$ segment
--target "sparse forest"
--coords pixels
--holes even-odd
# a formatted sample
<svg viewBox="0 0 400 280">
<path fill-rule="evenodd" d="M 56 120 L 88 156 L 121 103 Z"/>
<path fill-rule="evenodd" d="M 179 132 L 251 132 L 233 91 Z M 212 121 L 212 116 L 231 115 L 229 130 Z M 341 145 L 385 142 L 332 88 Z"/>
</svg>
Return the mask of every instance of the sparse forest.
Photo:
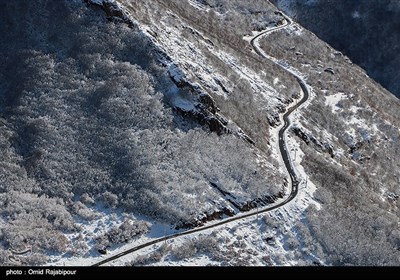
<svg viewBox="0 0 400 280">
<path fill-rule="evenodd" d="M 88 5 L 88 1 L 15 0 L 1 1 L 0 18 L 0 66 L 0 265 L 39 265 L 48 263 L 50 256 L 92 256 L 143 237 L 157 238 L 151 225 L 157 222 L 173 229 L 195 226 L 224 215 L 235 215 L 241 210 L 236 206 L 281 193 L 286 181 L 272 129 L 280 124 L 279 115 L 300 95 L 300 88 L 295 78 L 280 67 L 253 52 L 247 38 L 252 32 L 279 25 L 282 17 L 269 1 L 215 0 L 172 1 L 152 0 L 119 0 L 132 18 L 128 24 L 122 17 L 112 17 L 99 5 Z M 346 57 L 308 31 L 295 25 L 271 34 L 259 41 L 265 52 L 302 73 L 313 93 L 308 103 L 300 109 L 288 136 L 298 143 L 304 155 L 301 164 L 309 181 L 316 187 L 313 197 L 320 207 L 310 203 L 285 216 L 297 220 L 288 224 L 279 211 L 264 213 L 264 217 L 216 230 L 208 235 L 189 236 L 181 242 L 163 244 L 149 254 L 138 254 L 128 265 L 155 265 L 166 260 L 175 265 L 186 259 L 204 258 L 217 265 L 313 265 L 322 263 L 328 265 L 396 265 L 400 264 L 399 197 L 400 170 L 399 161 L 400 125 L 399 102 Z M 204 105 L 226 129 L 218 131 L 204 121 L 207 116 L 195 113 Z"/>
<path fill-rule="evenodd" d="M 160 62 L 152 44 L 140 31 L 124 24 L 107 21 L 103 13 L 87 7 L 78 1 L 8 1 L 1 6 L 0 31 L 2 35 L 0 63 L 4 70 L 0 72 L 0 141 L 2 149 L 0 165 L 1 174 L 0 179 L 0 251 L 17 250 L 31 244 L 36 259 L 21 258 L 22 264 L 44 261 L 47 250 L 62 254 L 76 247 L 85 247 L 81 240 L 71 241 L 63 235 L 80 231 L 77 220 L 95 221 L 97 205 L 121 209 L 129 213 L 142 214 L 152 219 L 177 224 L 183 221 L 191 221 L 207 213 L 232 207 L 228 202 L 220 199 L 220 194 L 209 182 L 217 183 L 240 201 L 252 200 L 261 190 L 267 196 L 281 191 L 282 179 L 275 171 L 263 168 L 255 160 L 255 152 L 247 143 L 233 135 L 220 136 L 174 110 L 166 100 L 169 90 L 176 87 Z M 105 235 L 97 237 L 99 246 L 124 241 L 118 234 L 120 227 Z M 138 229 L 137 234 L 128 233 L 123 236 L 130 239 L 147 231 Z M 175 94 L 187 94 L 183 88 Z"/>
</svg>

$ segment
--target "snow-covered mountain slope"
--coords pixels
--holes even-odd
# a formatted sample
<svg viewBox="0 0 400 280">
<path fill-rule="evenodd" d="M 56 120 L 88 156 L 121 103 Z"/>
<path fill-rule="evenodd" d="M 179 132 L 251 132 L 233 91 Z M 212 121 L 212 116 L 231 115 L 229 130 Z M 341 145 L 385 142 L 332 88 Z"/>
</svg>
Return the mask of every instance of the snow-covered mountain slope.
<svg viewBox="0 0 400 280">
<path fill-rule="evenodd" d="M 363 1 L 351 0 L 337 0 L 333 1 L 325 0 L 306 1 L 302 0 L 272 0 L 278 7 L 292 16 L 304 26 L 332 45 L 332 46 L 346 54 L 356 63 L 366 70 L 369 75 L 398 97 L 400 97 L 400 87 L 398 81 L 400 78 L 398 68 L 400 61 L 399 51 L 400 37 L 398 30 L 400 22 L 400 2 L 396 0 L 383 0 L 379 1 L 367 0 Z"/>
<path fill-rule="evenodd" d="M 328 255 L 328 262 L 340 264 L 344 259 L 353 264 L 372 263 L 386 264 L 397 262 L 398 256 L 393 229 L 392 219 L 398 220 L 392 211 L 398 207 L 392 204 L 397 201 L 382 197 L 382 193 L 397 194 L 398 188 L 396 162 L 393 157 L 381 154 L 382 145 L 389 149 L 393 155 L 398 152 L 396 141 L 398 134 L 399 120 L 397 110 L 399 102 L 373 81 L 358 67 L 352 64 L 350 60 L 299 26 L 294 25 L 280 32 L 274 33 L 267 37 L 262 45 L 267 54 L 292 67 L 305 76 L 315 95 L 306 108 L 298 113 L 295 127 L 289 141 L 300 146 L 304 153 L 303 163 L 308 179 L 317 186 L 316 198 L 325 204 L 316 214 L 311 206 L 304 220 L 316 241 L 323 245 L 321 251 Z M 222 34 L 231 23 L 230 18 L 235 18 L 241 27 L 233 30 L 240 34 L 244 25 L 240 20 L 243 14 L 250 18 L 247 24 L 254 27 L 251 22 L 253 14 L 269 14 L 265 10 L 241 5 L 240 1 L 225 3 L 215 6 L 211 3 L 207 7 L 215 10 L 215 15 L 210 10 L 196 11 L 218 18 L 206 27 L 188 15 L 193 15 L 195 11 L 174 1 L 167 9 L 163 4 L 157 15 L 157 1 L 150 4 L 157 16 L 152 18 L 150 13 L 140 13 L 141 4 L 136 5 L 129 1 L 120 1 L 132 14 L 136 11 L 135 18 L 146 17 L 139 20 L 149 30 L 155 31 L 160 40 L 155 39 L 157 43 L 170 49 L 174 49 L 174 43 L 163 37 L 163 30 L 167 29 L 172 38 L 179 37 L 181 26 L 189 25 L 190 32 L 177 41 L 184 42 L 186 38 L 190 38 L 190 43 L 207 41 L 214 33 L 219 35 L 219 49 L 227 49 L 233 53 L 238 50 L 230 44 L 230 39 L 224 40 Z M 385 236 L 378 241 L 373 239 L 375 229 L 359 231 L 365 223 L 373 225 L 377 215 L 385 215 Z M 376 186 L 380 183 L 378 174 L 382 174 L 381 165 L 395 167 L 389 172 L 385 171 L 388 189 L 382 190 Z M 351 245 L 341 246 L 336 244 L 331 231 L 346 236 L 353 241 Z M 189 67 L 185 70 L 192 74 L 192 79 L 202 75 L 202 68 Z M 275 88 L 278 81 L 268 71 L 266 80 Z M 382 143 L 387 136 L 387 129 L 392 132 L 394 142 Z M 338 214 L 332 214 L 333 208 L 342 209 L 344 214 L 338 223 Z M 175 59 L 185 62 L 185 51 L 181 49 Z M 371 247 L 377 248 L 377 255 L 372 255 L 362 248 Z M 342 195 L 332 190 L 332 184 L 344 188 Z M 379 202 L 378 206 L 365 206 L 365 199 Z M 272 14 L 274 8 L 269 6 L 272 25 L 279 21 Z M 286 81 L 278 92 L 285 94 L 284 85 L 294 86 L 293 82 Z M 197 59 L 192 64 L 202 64 L 201 53 L 196 52 Z M 171 31 L 163 25 L 164 18 L 168 19 L 170 24 Z M 340 102 L 334 102 L 337 94 L 344 94 Z M 323 227 L 331 223 L 341 224 L 341 227 Z M 221 93 L 209 91 L 216 100 Z M 350 196 L 345 194 L 350 190 L 359 194 Z M 199 39 L 191 37 L 193 33 L 200 33 Z M 346 224 L 352 224 L 352 228 L 346 231 Z M 358 217 L 353 217 L 352 212 L 360 212 Z M 266 105 L 260 101 L 255 107 Z M 383 257 L 381 251 L 387 252 L 387 257 Z M 243 59 L 244 53 L 235 55 Z M 238 43 L 239 49 L 247 49 Z M 251 67 L 248 63 L 240 68 Z M 331 111 L 332 106 L 340 110 Z M 350 205 L 356 205 L 352 211 Z M 224 65 L 231 65 L 227 60 Z M 188 44 L 189 53 L 192 46 Z M 233 71 L 238 68 L 231 66 Z M 212 75 L 215 71 L 205 74 Z M 223 101 L 229 100 L 229 95 Z M 270 102 L 270 97 L 264 96 Z M 270 112 L 272 108 L 266 107 Z"/>
<path fill-rule="evenodd" d="M 2 264 L 21 264 L 44 263 L 50 251 L 58 258 L 66 254 L 78 255 L 99 254 L 96 249 L 102 249 L 134 239 L 148 231 L 150 236 L 157 223 L 166 223 L 172 228 L 186 228 L 263 205 L 279 196 L 286 183 L 283 168 L 268 152 L 255 149 L 252 139 L 232 119 L 223 116 L 208 93 L 183 75 L 183 70 L 130 19 L 117 6 L 95 2 L 88 6 L 79 1 L 52 2 L 48 1 L 15 1 L 4 4 L 1 17 L 2 51 L 1 63 L 6 71 L 1 71 L 1 140 L 3 152 L 1 162 L 1 215 L 3 219 L 1 250 Z M 13 252 L 24 250 L 27 246 L 32 246 L 32 253 L 16 256 Z M 122 215 L 111 216 L 109 208 L 122 210 Z M 106 17 L 115 17 L 115 22 L 106 21 Z M 142 220 L 150 223 L 150 229 L 143 225 Z"/>
<path fill-rule="evenodd" d="M 0 73 L 2 161 L 0 183 L 1 222 L 0 261 L 5 264 L 89 265 L 144 243 L 203 224 L 213 225 L 231 216 L 255 213 L 249 217 L 149 246 L 108 263 L 112 265 L 345 265 L 393 265 L 399 262 L 399 168 L 397 159 L 399 151 L 399 102 L 344 56 L 296 23 L 292 24 L 267 1 L 132 0 L 96 1 L 41 1 L 9 1 L 3 7 L 0 28 L 3 40 L 0 47 L 4 54 L 0 59 L 6 70 Z M 291 202 L 266 213 L 257 213 L 276 202 L 290 190 L 288 175 L 279 150 L 278 132 L 283 124 L 282 114 L 302 98 L 303 93 L 296 77 L 303 77 L 310 92 L 308 101 L 290 115 L 292 125 L 284 136 L 290 159 L 300 179 L 298 194 Z M 259 31 L 277 29 L 261 37 L 257 43 L 268 60 L 253 50 L 249 42 Z"/>
</svg>

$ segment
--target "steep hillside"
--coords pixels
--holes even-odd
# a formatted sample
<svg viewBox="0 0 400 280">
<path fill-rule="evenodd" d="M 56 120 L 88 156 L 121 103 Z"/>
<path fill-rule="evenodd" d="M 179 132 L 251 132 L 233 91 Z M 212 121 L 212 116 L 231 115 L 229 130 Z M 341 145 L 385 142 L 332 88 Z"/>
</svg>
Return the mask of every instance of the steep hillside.
<svg viewBox="0 0 400 280">
<path fill-rule="evenodd" d="M 308 77 L 307 82 L 314 90 L 316 97 L 304 111 L 292 133 L 300 142 L 300 148 L 305 154 L 302 163 L 310 180 L 318 187 L 314 197 L 321 203 L 321 210 L 309 208 L 306 215 L 312 235 L 323 247 L 333 264 L 379 265 L 396 264 L 399 257 L 399 243 L 397 226 L 399 221 L 398 198 L 400 178 L 398 161 L 399 149 L 398 143 L 399 139 L 400 115 L 398 110 L 399 102 L 396 98 L 367 76 L 363 70 L 351 63 L 349 59 L 304 29 L 301 35 L 288 31 L 272 34 L 262 45 L 267 52 L 293 66 Z M 323 147 L 327 146 L 332 148 L 333 153 Z"/>
<path fill-rule="evenodd" d="M 325 262 L 333 264 L 395 264 L 399 261 L 397 225 L 399 221 L 398 202 L 399 169 L 397 161 L 400 117 L 398 111 L 399 101 L 365 74 L 363 70 L 356 66 L 345 56 L 299 26 L 293 26 L 267 36 L 261 45 L 266 52 L 285 65 L 289 65 L 307 77 L 307 82 L 313 89 L 314 95 L 308 106 L 298 117 L 292 129 L 291 141 L 295 140 L 304 154 L 302 164 L 310 181 L 317 187 L 315 196 L 322 206 L 320 210 L 310 207 L 300 223 L 292 229 L 303 233 L 297 235 L 299 248 L 320 243 Z M 273 7 L 257 1 L 244 6 L 241 2 L 219 1 L 218 5 L 204 1 L 189 1 L 189 5 L 183 2 L 171 1 L 167 8 L 162 1 L 153 1 L 148 4 L 153 12 L 141 10 L 147 5 L 121 0 L 135 18 L 139 19 L 142 25 L 156 35 L 154 40 L 165 48 L 173 49 L 174 58 L 187 63 L 185 52 L 194 53 L 192 44 L 201 44 L 214 36 L 218 49 L 226 50 L 242 61 L 251 54 L 241 52 L 249 48 L 238 43 L 233 46 L 227 37 L 232 34 L 242 37 L 249 33 L 244 29 L 257 30 L 257 25 L 253 21 L 269 22 L 273 27 L 279 20 Z M 268 61 L 264 61 L 266 76 L 264 80 L 272 84 L 277 77 L 282 86 L 278 92 L 280 97 L 288 92 L 283 86 L 294 87 L 293 82 L 281 81 L 281 72 L 268 70 L 277 68 Z M 196 53 L 196 60 L 188 60 L 193 64 L 185 69 L 196 79 L 208 67 L 201 67 L 202 59 L 213 48 Z M 222 109 L 219 91 L 209 91 Z M 200 18 L 211 17 L 205 27 L 194 15 Z M 180 31 L 188 25 L 195 31 L 188 34 Z M 218 70 L 213 64 L 211 73 L 205 72 L 212 77 Z M 311 254 L 321 255 L 317 245 Z M 242 68 L 247 67 L 251 69 L 251 63 L 243 62 Z M 260 101 L 251 107 L 266 106 Z M 175 44 L 167 39 L 179 37 Z M 192 36 L 197 32 L 206 38 Z M 273 101 L 272 97 L 267 97 L 268 105 Z M 229 102 L 230 95 L 223 102 Z"/>
<path fill-rule="evenodd" d="M 0 163 L 0 263 L 5 265 L 52 264 L 93 264 L 114 254 L 157 239 L 162 241 L 115 260 L 117 265 L 348 265 L 396 265 L 400 262 L 399 198 L 400 102 L 346 57 L 288 18 L 267 1 L 126 0 L 24 1 L 3 2 L 0 17 L 1 48 L 0 97 L 0 141 L 3 153 Z M 278 133 L 285 123 L 281 116 L 304 97 L 304 86 L 310 91 L 307 101 L 290 115 L 291 125 L 282 137 L 299 181 L 292 182 L 285 166 Z M 210 228 L 176 237 L 172 235 L 204 224 Z M 246 218 L 211 227 L 230 216 L 239 217 L 245 213 L 254 213 Z M 291 203 L 279 204 L 295 187 L 299 189 Z M 263 30 L 276 30 L 264 34 L 251 44 L 252 38 Z M 170 233 L 169 243 L 161 238 Z M 274 209 L 260 213 L 272 205 Z"/>
<path fill-rule="evenodd" d="M 400 36 L 398 31 L 400 27 L 400 2 L 395 0 L 383 0 L 379 1 L 369 0 L 364 1 L 352 0 L 320 0 L 314 1 L 292 0 L 271 0 L 280 8 L 292 16 L 304 26 L 337 49 L 348 55 L 352 60 L 366 70 L 368 74 L 397 96 L 400 97 L 400 87 L 398 82 L 400 78 L 398 68 L 400 61 L 399 50 L 400 52 Z"/>
<path fill-rule="evenodd" d="M 272 197 L 278 195 L 285 183 L 278 164 L 268 159 L 268 153 L 255 151 L 231 120 L 220 117 L 212 99 L 206 93 L 189 84 L 180 86 L 169 76 L 180 71 L 137 27 L 132 28 L 121 22 L 108 22 L 103 12 L 95 7 L 87 7 L 80 1 L 8 1 L 2 5 L 1 27 L 2 41 L 0 45 L 3 55 L 0 59 L 4 69 L 1 73 L 1 135 L 2 150 L 0 192 L 2 225 L 1 230 L 2 263 L 8 263 L 7 249 L 18 251 L 32 245 L 34 254 L 20 259 L 22 264 L 45 261 L 46 250 L 64 253 L 81 254 L 78 244 L 82 244 L 83 253 L 96 243 L 98 248 L 107 247 L 109 242 L 101 237 L 109 225 L 98 226 L 93 236 L 82 235 L 81 225 L 96 222 L 106 211 L 103 207 L 119 209 L 127 213 L 112 224 L 119 226 L 125 220 L 134 225 L 142 223 L 135 215 L 144 215 L 153 221 L 160 221 L 179 227 L 186 225 L 199 224 L 224 214 L 232 215 L 258 197 Z M 232 195 L 231 203 L 221 194 L 221 190 Z M 169 64 L 169 68 L 164 67 L 162 61 Z"/>
</svg>

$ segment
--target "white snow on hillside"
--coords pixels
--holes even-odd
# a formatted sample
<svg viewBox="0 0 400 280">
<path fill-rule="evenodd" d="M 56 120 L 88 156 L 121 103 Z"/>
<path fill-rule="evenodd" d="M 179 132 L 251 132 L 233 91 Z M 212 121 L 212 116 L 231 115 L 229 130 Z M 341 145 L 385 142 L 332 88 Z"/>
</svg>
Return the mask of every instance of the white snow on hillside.
<svg viewBox="0 0 400 280">
<path fill-rule="evenodd" d="M 287 147 L 291 152 L 293 162 L 299 176 L 302 180 L 299 186 L 299 194 L 289 203 L 284 206 L 270 212 L 258 215 L 211 229 L 165 242 L 166 245 L 177 246 L 196 238 L 200 235 L 210 235 L 215 234 L 224 240 L 233 240 L 233 242 L 243 242 L 250 259 L 253 265 L 277 264 L 280 265 L 291 265 L 298 264 L 298 261 L 292 253 L 286 249 L 288 240 L 287 234 L 295 229 L 296 224 L 301 218 L 306 208 L 313 203 L 319 210 L 320 206 L 314 199 L 313 194 L 316 188 L 308 178 L 301 164 L 302 159 L 304 155 L 300 148 L 298 140 L 291 137 L 286 137 Z M 219 263 L 211 259 L 207 256 L 202 255 L 200 256 L 180 261 L 172 260 L 167 257 L 153 265 L 171 265 L 190 266 L 219 265 Z M 109 265 L 125 265 L 138 257 L 152 254 L 161 245 L 159 244 L 130 254 L 108 264 Z M 272 142 L 274 157 L 284 165 L 279 152 L 277 134 L 280 128 L 275 128 L 272 132 L 273 138 Z M 267 217 L 266 216 L 280 224 L 278 231 L 274 228 L 263 228 L 258 219 Z M 296 122 L 301 113 L 296 113 L 291 118 L 292 123 Z M 264 252 L 265 256 L 262 258 L 257 257 L 258 252 Z M 291 68 L 291 72 L 298 74 L 297 70 Z M 313 98 L 314 94 L 311 88 L 311 98 Z M 303 107 L 308 105 L 310 101 L 302 105 Z M 262 236 L 258 233 L 263 231 Z"/>
<path fill-rule="evenodd" d="M 288 234 L 296 235 L 295 228 L 297 222 L 303 217 L 305 209 L 311 204 L 320 207 L 313 197 L 315 187 L 308 178 L 301 165 L 303 156 L 298 139 L 285 136 L 288 149 L 292 158 L 295 169 L 302 180 L 299 186 L 299 194 L 289 203 L 282 207 L 264 214 L 260 214 L 238 221 L 233 222 L 197 233 L 156 244 L 115 260 L 107 265 L 125 265 L 141 255 L 148 255 L 163 244 L 177 246 L 203 235 L 215 235 L 222 240 L 226 240 L 227 245 L 235 243 L 243 243 L 252 265 L 291 265 L 298 264 L 298 260 L 288 248 Z M 229 92 L 235 85 L 230 83 L 211 69 L 206 59 L 197 46 L 185 39 L 178 29 L 171 27 L 161 19 L 155 30 L 149 30 L 148 26 L 140 26 L 144 32 L 148 34 L 158 46 L 170 55 L 174 64 L 167 64 L 170 75 L 175 81 L 192 80 L 196 76 L 201 81 L 201 85 L 210 87 L 219 94 L 229 99 L 229 96 L 216 81 L 220 81 Z M 101 260 L 157 238 L 178 232 L 165 225 L 148 222 L 151 226 L 151 231 L 147 234 L 126 244 L 109 248 L 107 256 L 99 255 L 97 251 L 92 249 L 82 256 L 54 257 L 49 261 L 49 265 L 91 265 Z M 229 53 L 216 49 L 206 40 L 199 40 L 201 44 L 237 73 L 242 79 L 246 79 L 259 97 L 268 101 L 271 110 L 276 106 L 278 93 L 274 87 L 264 81 L 257 73 L 241 64 Z M 98 205 L 96 211 L 101 217 L 91 224 L 81 223 L 81 234 L 89 236 L 97 235 L 116 225 L 121 224 L 127 217 L 119 213 L 112 213 Z M 167 257 L 154 264 L 158 265 L 203 266 L 220 264 L 207 255 L 202 255 L 179 261 L 174 260 Z M 273 157 L 279 161 L 282 171 L 284 166 L 279 149 L 277 136 L 280 127 L 271 129 L 271 144 Z M 190 101 L 177 95 L 177 88 L 171 88 L 172 103 L 176 106 L 185 110 L 192 110 L 194 105 Z M 279 61 L 265 54 L 271 60 L 284 67 L 290 72 L 298 76 L 303 75 L 298 71 L 283 61 Z M 292 124 L 296 122 L 302 114 L 298 111 L 290 117 Z M 277 227 L 265 227 L 265 223 L 260 219 L 267 219 L 272 221 Z M 195 1 L 190 0 L 189 3 L 199 9 L 206 8 Z M 143 217 L 136 217 L 132 215 L 130 219 L 143 220 Z M 275 87 L 280 82 L 278 77 L 273 82 Z M 332 106 L 336 99 L 328 101 L 328 106 Z M 68 237 L 72 239 L 77 238 L 77 233 Z M 256 213 L 263 208 L 251 210 Z M 307 106 L 310 100 L 301 106 Z M 310 99 L 314 98 L 312 92 Z M 218 223 L 214 221 L 207 224 Z M 158 34 L 155 38 L 152 34 Z"/>
<path fill-rule="evenodd" d="M 368 141 L 371 136 L 379 132 L 379 131 L 375 124 L 371 126 L 362 119 L 359 114 L 359 110 L 363 108 L 353 105 L 349 108 L 345 110 L 353 114 L 345 120 L 348 125 L 346 132 L 354 139 L 358 139 L 361 136 L 363 140 Z M 337 93 L 330 95 L 325 96 L 325 105 L 331 108 L 333 113 L 338 113 L 343 110 L 340 106 L 338 102 L 351 98 L 348 94 L 341 92 L 337 92 Z M 323 91 L 323 93 L 327 94 L 327 91 Z M 341 153 L 345 151 L 340 151 Z"/>
<path fill-rule="evenodd" d="M 337 106 L 339 102 L 340 101 L 347 97 L 345 93 L 341 92 L 338 92 L 338 93 L 331 95 L 325 97 L 325 105 L 331 107 L 332 111 L 335 112 L 339 110 L 338 106 Z"/>
</svg>

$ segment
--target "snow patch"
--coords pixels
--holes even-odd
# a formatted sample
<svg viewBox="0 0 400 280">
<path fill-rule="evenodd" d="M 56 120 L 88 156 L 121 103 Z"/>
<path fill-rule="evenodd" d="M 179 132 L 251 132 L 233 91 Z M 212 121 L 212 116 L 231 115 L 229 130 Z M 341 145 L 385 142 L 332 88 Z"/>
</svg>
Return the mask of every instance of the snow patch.
<svg viewBox="0 0 400 280">
<path fill-rule="evenodd" d="M 174 84 L 167 92 L 166 96 L 168 99 L 171 106 L 181 109 L 182 111 L 189 112 L 195 110 L 195 106 L 192 101 L 189 100 L 184 98 L 184 97 L 179 94 L 179 89 Z"/>
<path fill-rule="evenodd" d="M 88 248 L 82 254 L 74 256 L 68 253 L 64 255 L 51 255 L 47 264 L 47 266 L 89 266 L 100 261 L 105 258 L 122 252 L 130 248 L 134 245 L 142 244 L 154 239 L 158 238 L 178 232 L 177 230 L 172 229 L 170 225 L 152 222 L 146 217 L 140 215 L 126 214 L 119 210 L 109 208 L 105 208 L 102 204 L 98 203 L 92 210 L 99 216 L 91 221 L 87 221 L 82 219 L 78 219 L 77 224 L 80 229 L 76 232 L 66 235 L 69 241 L 76 241 L 81 235 Z M 118 226 L 127 219 L 144 222 L 150 225 L 150 231 L 146 234 L 133 239 L 127 243 L 117 245 L 113 245 L 107 249 L 108 254 L 102 256 L 95 248 L 95 241 L 97 237 L 107 232 L 112 228 Z M 71 242 L 69 246 L 74 246 L 75 242 Z"/>
<path fill-rule="evenodd" d="M 337 105 L 341 100 L 347 97 L 345 93 L 341 92 L 339 92 L 333 95 L 325 96 L 325 105 L 329 107 L 331 107 L 332 112 L 336 112 L 340 109 Z"/>
</svg>

